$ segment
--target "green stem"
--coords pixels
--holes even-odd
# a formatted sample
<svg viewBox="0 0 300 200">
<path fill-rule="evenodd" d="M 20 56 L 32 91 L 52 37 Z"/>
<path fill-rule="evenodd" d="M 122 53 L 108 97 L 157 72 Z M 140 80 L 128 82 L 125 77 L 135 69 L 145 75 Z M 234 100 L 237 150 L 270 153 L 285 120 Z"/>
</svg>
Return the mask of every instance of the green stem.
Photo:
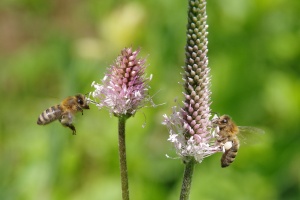
<svg viewBox="0 0 300 200">
<path fill-rule="evenodd" d="M 188 200 L 189 198 L 191 186 L 193 173 L 194 169 L 195 161 L 193 157 L 185 162 L 185 168 L 183 180 L 182 185 L 180 197 L 180 200 Z"/>
<path fill-rule="evenodd" d="M 122 195 L 122 199 L 125 200 L 129 200 L 128 178 L 127 168 L 126 157 L 126 153 L 125 134 L 125 124 L 127 117 L 121 116 L 119 118 L 118 116 L 119 122 L 118 121 L 119 135 L 119 153 L 120 169 L 121 177 Z"/>
</svg>

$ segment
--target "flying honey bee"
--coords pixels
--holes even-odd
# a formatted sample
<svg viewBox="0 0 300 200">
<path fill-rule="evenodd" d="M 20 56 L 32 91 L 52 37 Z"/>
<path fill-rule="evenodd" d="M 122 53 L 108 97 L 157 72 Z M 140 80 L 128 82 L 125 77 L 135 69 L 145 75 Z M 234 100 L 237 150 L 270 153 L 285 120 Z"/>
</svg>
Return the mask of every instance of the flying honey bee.
<svg viewBox="0 0 300 200">
<path fill-rule="evenodd" d="M 80 112 L 81 112 L 83 116 L 83 109 L 89 109 L 88 100 L 85 95 L 81 94 L 78 94 L 74 96 L 70 96 L 66 98 L 59 104 L 51 107 L 42 112 L 38 118 L 37 123 L 39 125 L 45 125 L 50 123 L 56 120 L 60 120 L 59 121 L 63 126 L 68 127 L 73 131 L 73 135 L 76 135 L 76 130 L 74 125 L 73 124 L 73 118 L 75 113 Z"/>
<path fill-rule="evenodd" d="M 240 142 L 238 137 L 237 135 L 241 132 L 264 133 L 264 131 L 260 129 L 253 127 L 241 126 L 237 126 L 231 118 L 227 115 L 224 115 L 220 117 L 213 120 L 212 123 L 219 128 L 218 137 L 217 142 L 223 146 L 224 152 L 221 159 L 221 167 L 227 167 L 234 161 L 240 146 Z"/>
</svg>

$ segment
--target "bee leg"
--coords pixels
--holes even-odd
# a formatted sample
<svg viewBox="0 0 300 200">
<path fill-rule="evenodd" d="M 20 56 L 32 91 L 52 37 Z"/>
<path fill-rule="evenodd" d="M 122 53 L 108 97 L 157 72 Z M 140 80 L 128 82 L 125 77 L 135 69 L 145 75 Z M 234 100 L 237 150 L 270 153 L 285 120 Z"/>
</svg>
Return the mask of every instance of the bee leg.
<svg viewBox="0 0 300 200">
<path fill-rule="evenodd" d="M 79 112 L 80 110 L 83 116 L 83 109 L 82 108 L 77 106 L 77 109 Z"/>
<path fill-rule="evenodd" d="M 66 126 L 68 127 L 74 132 L 71 134 L 76 135 L 76 130 L 74 125 L 70 124 Z"/>
<path fill-rule="evenodd" d="M 227 138 L 226 137 L 222 137 L 220 135 L 217 139 L 218 144 L 219 143 L 223 143 L 227 142 Z"/>
<path fill-rule="evenodd" d="M 68 127 L 73 131 L 73 135 L 76 135 L 76 131 L 75 126 L 71 123 L 73 122 L 70 122 L 69 118 L 67 118 L 63 116 L 61 117 L 63 118 L 59 119 L 59 120 L 62 125 Z"/>
</svg>

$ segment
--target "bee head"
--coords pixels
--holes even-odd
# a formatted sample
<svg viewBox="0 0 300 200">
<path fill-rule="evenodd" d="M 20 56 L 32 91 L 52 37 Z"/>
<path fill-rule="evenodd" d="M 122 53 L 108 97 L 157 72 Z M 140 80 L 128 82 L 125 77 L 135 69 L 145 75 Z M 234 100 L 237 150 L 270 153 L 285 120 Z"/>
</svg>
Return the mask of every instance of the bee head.
<svg viewBox="0 0 300 200">
<path fill-rule="evenodd" d="M 89 106 L 85 95 L 81 94 L 77 94 L 79 95 L 76 95 L 77 102 L 79 106 L 83 109 L 89 109 Z"/>
<path fill-rule="evenodd" d="M 231 122 L 231 118 L 227 115 L 224 115 L 212 121 L 213 123 L 214 124 L 218 126 L 219 126 L 220 129 L 224 128 Z"/>
</svg>

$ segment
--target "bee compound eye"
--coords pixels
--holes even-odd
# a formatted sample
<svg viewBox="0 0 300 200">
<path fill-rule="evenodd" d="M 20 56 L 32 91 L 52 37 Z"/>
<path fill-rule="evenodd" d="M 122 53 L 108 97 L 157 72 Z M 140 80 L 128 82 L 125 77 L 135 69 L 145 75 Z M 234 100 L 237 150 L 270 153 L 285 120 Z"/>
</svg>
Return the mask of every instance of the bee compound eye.
<svg viewBox="0 0 300 200">
<path fill-rule="evenodd" d="M 223 123 L 227 123 L 227 119 L 223 119 L 222 122 Z"/>
<path fill-rule="evenodd" d="M 83 100 L 80 98 L 79 97 L 78 102 L 81 106 L 83 104 Z"/>
</svg>

